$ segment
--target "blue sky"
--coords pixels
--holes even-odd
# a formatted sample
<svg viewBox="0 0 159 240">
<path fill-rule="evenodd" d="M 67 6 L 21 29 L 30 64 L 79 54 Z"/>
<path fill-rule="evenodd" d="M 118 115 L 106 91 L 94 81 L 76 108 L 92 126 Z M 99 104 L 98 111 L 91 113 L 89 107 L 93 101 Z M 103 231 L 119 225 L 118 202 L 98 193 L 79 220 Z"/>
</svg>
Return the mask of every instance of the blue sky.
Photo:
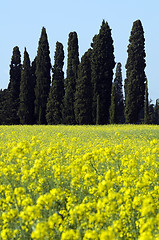
<svg viewBox="0 0 159 240">
<path fill-rule="evenodd" d="M 121 62 L 122 66 L 123 81 L 125 77 L 125 66 L 127 58 L 127 50 L 131 29 L 134 21 L 140 19 L 144 29 L 145 35 L 146 67 L 145 71 L 148 79 L 149 89 L 149 96 L 154 102 L 159 96 L 159 73 L 158 69 L 159 43 L 159 0 L 135 0 L 131 1 L 125 0 L 66 0 L 29 0 L 25 1 L 21 0 L 6 0 L 1 2 L 0 9 L 0 24 L 1 28 L 0 47 L 0 89 L 7 88 L 9 80 L 9 67 L 12 55 L 13 46 L 18 46 L 21 53 L 21 59 L 23 63 L 23 57 L 24 47 L 26 47 L 32 62 L 37 52 L 38 43 L 42 27 L 45 26 L 47 33 L 49 42 L 51 62 L 54 63 L 54 54 L 56 41 L 60 42 L 64 45 L 65 57 L 65 63 L 64 70 L 66 70 L 67 58 L 67 44 L 69 32 L 76 31 L 78 35 L 80 58 L 90 46 L 93 36 L 98 33 L 103 19 L 107 21 L 112 31 L 112 36 L 114 43 L 114 53 L 116 62 Z"/>
</svg>

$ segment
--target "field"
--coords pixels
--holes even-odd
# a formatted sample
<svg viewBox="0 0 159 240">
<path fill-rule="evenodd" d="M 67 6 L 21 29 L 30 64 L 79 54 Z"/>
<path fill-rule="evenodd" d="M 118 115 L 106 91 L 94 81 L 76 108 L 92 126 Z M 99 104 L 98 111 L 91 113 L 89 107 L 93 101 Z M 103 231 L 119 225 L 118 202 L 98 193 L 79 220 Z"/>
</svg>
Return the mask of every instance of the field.
<svg viewBox="0 0 159 240">
<path fill-rule="evenodd" d="M 7 240 L 17 239 L 26 240 L 32 239 L 37 240 L 61 239 L 64 240 L 110 240 L 127 239 L 152 240 L 159 239 L 159 126 L 133 125 L 110 125 L 106 126 L 0 126 L 0 239 Z"/>
</svg>

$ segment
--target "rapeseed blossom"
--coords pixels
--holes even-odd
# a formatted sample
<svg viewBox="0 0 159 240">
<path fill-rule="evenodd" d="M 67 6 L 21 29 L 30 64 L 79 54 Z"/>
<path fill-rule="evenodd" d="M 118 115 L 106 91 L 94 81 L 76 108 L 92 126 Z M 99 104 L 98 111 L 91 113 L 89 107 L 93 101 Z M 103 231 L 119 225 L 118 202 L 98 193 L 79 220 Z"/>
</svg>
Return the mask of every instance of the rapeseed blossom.
<svg viewBox="0 0 159 240">
<path fill-rule="evenodd" d="M 41 240 L 45 239 L 80 240 L 121 240 L 133 239 L 146 240 L 155 240 L 159 239 L 159 146 L 159 126 L 109 125 L 111 126 L 0 126 L 0 230 L 0 239 L 4 240 L 21 239 L 26 239 Z"/>
</svg>

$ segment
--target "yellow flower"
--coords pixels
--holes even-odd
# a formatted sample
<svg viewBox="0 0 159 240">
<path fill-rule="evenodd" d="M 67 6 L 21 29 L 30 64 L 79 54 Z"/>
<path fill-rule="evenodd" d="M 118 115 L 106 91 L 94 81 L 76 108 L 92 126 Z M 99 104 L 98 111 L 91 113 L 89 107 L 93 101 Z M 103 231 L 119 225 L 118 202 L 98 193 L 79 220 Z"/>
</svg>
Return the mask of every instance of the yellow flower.
<svg viewBox="0 0 159 240">
<path fill-rule="evenodd" d="M 149 231 L 145 231 L 147 232 L 143 232 L 142 235 L 141 233 L 138 239 L 139 240 L 154 240 L 154 238 L 151 232 Z M 157 239 L 156 238 L 156 240 L 157 240 Z"/>
<path fill-rule="evenodd" d="M 39 222 L 41 223 L 37 223 L 36 228 L 32 233 L 31 235 L 32 239 L 34 239 L 43 240 L 47 238 L 48 234 L 48 223 L 44 222 Z"/>
<path fill-rule="evenodd" d="M 61 240 L 79 240 L 79 234 L 78 230 L 68 229 L 70 230 L 67 230 L 62 233 Z"/>
<path fill-rule="evenodd" d="M 7 240 L 12 239 L 13 235 L 13 231 L 11 229 L 7 228 L 5 230 L 4 228 L 1 232 L 1 236 L 2 240 Z"/>
<path fill-rule="evenodd" d="M 58 215 L 60 214 L 54 213 L 53 215 L 49 217 L 48 222 L 48 224 L 49 228 L 53 229 L 55 227 L 59 227 L 59 226 L 62 222 L 62 216 Z"/>
<path fill-rule="evenodd" d="M 100 240 L 109 239 L 158 239 L 159 215 L 158 210 L 159 206 L 158 201 L 159 197 L 158 176 L 159 160 L 159 143 L 158 138 L 159 130 L 158 126 L 115 125 L 99 126 L 61 126 L 0 126 L 0 161 L 0 223 L 0 238 L 9 240 L 22 238 L 39 240 L 42 239 L 96 239 Z"/>
<path fill-rule="evenodd" d="M 115 235 L 113 229 L 109 226 L 107 230 L 102 230 L 100 236 L 100 240 L 114 240 L 115 239 Z"/>
<path fill-rule="evenodd" d="M 96 231 L 94 230 L 87 230 L 84 235 L 83 240 L 98 240 L 98 235 Z"/>
</svg>

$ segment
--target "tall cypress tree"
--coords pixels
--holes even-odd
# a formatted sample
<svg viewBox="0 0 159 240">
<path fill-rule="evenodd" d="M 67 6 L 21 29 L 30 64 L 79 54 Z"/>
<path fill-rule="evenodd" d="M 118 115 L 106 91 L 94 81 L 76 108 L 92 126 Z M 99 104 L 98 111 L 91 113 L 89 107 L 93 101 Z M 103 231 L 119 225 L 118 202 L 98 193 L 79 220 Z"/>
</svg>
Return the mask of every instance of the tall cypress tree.
<svg viewBox="0 0 159 240">
<path fill-rule="evenodd" d="M 114 82 L 112 88 L 111 100 L 110 113 L 110 123 L 114 124 L 115 123 L 124 123 L 124 102 L 123 98 L 122 81 L 122 77 L 121 64 L 120 62 L 118 63 L 117 64 L 115 76 Z"/>
<path fill-rule="evenodd" d="M 141 122 L 142 119 L 143 121 L 144 107 L 145 85 L 146 76 L 145 75 L 145 65 L 146 67 L 145 58 L 146 54 L 145 53 L 145 42 L 144 33 L 141 21 L 137 19 L 133 24 L 130 37 L 129 39 L 129 43 L 127 53 L 128 51 L 128 57 L 126 65 L 126 69 L 125 90 L 125 115 L 126 123 L 137 123 Z"/>
<path fill-rule="evenodd" d="M 36 62 L 36 77 L 35 96 L 35 114 L 36 122 L 39 124 L 46 124 L 46 108 L 47 100 L 49 93 L 50 86 L 51 80 L 50 74 L 51 66 L 50 53 L 48 40 L 46 32 L 46 29 L 43 27 L 42 29 L 38 47 Z"/>
<path fill-rule="evenodd" d="M 116 112 L 116 123 L 123 123 L 124 121 L 124 105 L 123 94 L 122 75 L 121 64 L 120 62 L 118 63 L 117 64 L 115 76 L 114 82 L 115 92 L 115 96 Z"/>
<path fill-rule="evenodd" d="M 33 100 L 34 91 L 31 74 L 31 70 L 30 61 L 29 55 L 25 47 L 24 54 L 24 59 L 22 67 L 21 75 L 20 92 L 19 99 L 20 97 L 20 102 L 19 106 L 18 115 L 20 119 L 20 123 L 23 124 L 33 124 L 34 106 L 34 98 Z"/>
<path fill-rule="evenodd" d="M 155 124 L 155 108 L 154 103 L 153 105 L 151 98 L 149 102 L 149 107 L 148 111 L 149 113 L 149 124 Z"/>
<path fill-rule="evenodd" d="M 31 64 L 31 87 L 32 85 L 31 94 L 31 101 L 33 104 L 33 111 L 32 118 L 33 124 L 36 123 L 35 116 L 35 111 L 34 113 L 35 109 L 35 94 L 36 78 L 36 61 L 37 57 L 35 57 Z"/>
<path fill-rule="evenodd" d="M 48 125 L 49 124 L 61 124 L 62 122 L 62 106 L 64 95 L 64 74 L 63 70 L 64 60 L 64 52 L 62 43 L 58 42 L 56 44 L 56 48 L 54 60 L 54 65 L 52 70 L 53 72 L 52 81 L 52 85 L 50 89 L 49 96 L 47 104 L 47 112 L 46 117 Z"/>
<path fill-rule="evenodd" d="M 145 94 L 144 109 L 144 123 L 147 124 L 149 123 L 149 108 L 148 93 L 148 86 L 147 79 L 146 77 L 145 90 Z"/>
<path fill-rule="evenodd" d="M 115 65 L 114 57 L 114 53 L 113 41 L 111 35 L 111 30 L 108 24 L 108 23 L 103 20 L 98 36 L 97 34 L 93 39 L 92 48 L 93 46 L 92 57 L 92 81 L 94 94 L 93 105 L 93 119 L 94 123 L 101 124 L 107 124 L 109 121 L 109 110 L 111 102 L 111 93 L 112 83 L 113 73 L 113 69 Z"/>
<path fill-rule="evenodd" d="M 93 124 L 96 124 L 97 120 L 96 117 L 97 119 L 98 114 L 98 110 L 97 106 L 98 106 L 97 102 L 97 98 L 98 100 L 99 98 L 96 91 L 96 83 L 98 79 L 97 71 L 98 72 L 99 72 L 98 57 L 97 59 L 99 48 L 98 39 L 98 35 L 96 34 L 93 38 L 93 40 L 91 44 L 92 50 L 93 48 L 91 60 L 92 71 L 91 75 L 92 87 L 92 96 L 93 94 L 92 103 L 92 120 Z"/>
<path fill-rule="evenodd" d="M 8 103 L 9 109 L 8 109 L 10 117 L 9 116 L 10 120 L 9 119 L 10 124 L 19 124 L 19 118 L 17 114 L 18 113 L 19 103 L 20 84 L 21 78 L 21 56 L 20 51 L 18 46 L 15 46 L 13 49 L 13 53 L 10 66 L 10 81 L 8 85 Z"/>
<path fill-rule="evenodd" d="M 67 70 L 67 76 L 65 80 L 65 89 L 64 104 L 63 115 L 64 123 L 69 124 L 75 124 L 75 117 L 74 106 L 75 96 L 76 82 L 78 74 L 79 57 L 78 44 L 78 40 L 77 33 L 75 32 L 70 32 L 68 42 L 68 51 Z"/>
<path fill-rule="evenodd" d="M 109 109 L 110 113 L 110 124 L 114 124 L 117 123 L 116 114 L 116 99 L 115 88 L 115 84 L 113 83 L 112 87 L 111 100 L 110 111 Z"/>
<path fill-rule="evenodd" d="M 92 92 L 91 73 L 91 57 L 92 49 L 90 49 L 82 56 L 80 65 L 79 66 L 78 76 L 76 84 L 75 101 L 75 112 L 76 122 L 79 124 L 92 124 L 92 107 L 91 109 L 92 101 Z"/>
<path fill-rule="evenodd" d="M 36 61 L 37 57 L 35 57 L 31 64 L 31 75 L 33 86 L 33 88 L 35 88 L 36 82 Z M 35 96 L 34 97 L 35 99 Z"/>
</svg>

